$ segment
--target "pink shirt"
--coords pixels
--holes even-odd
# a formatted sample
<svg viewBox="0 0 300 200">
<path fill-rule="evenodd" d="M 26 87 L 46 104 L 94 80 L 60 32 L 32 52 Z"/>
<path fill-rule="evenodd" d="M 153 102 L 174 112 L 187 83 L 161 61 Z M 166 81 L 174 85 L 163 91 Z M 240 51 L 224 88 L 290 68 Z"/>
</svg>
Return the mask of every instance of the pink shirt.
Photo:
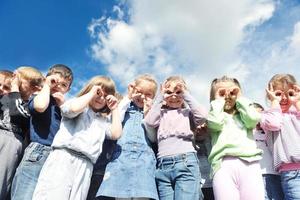
<svg viewBox="0 0 300 200">
<path fill-rule="evenodd" d="M 281 109 L 279 108 L 273 108 L 262 113 L 261 126 L 269 135 L 268 136 L 270 140 L 273 145 L 273 150 L 274 166 L 277 171 L 284 171 L 295 170 L 295 166 L 297 166 L 296 169 L 300 169 L 300 165 L 298 165 L 300 162 L 300 144 L 299 146 L 300 138 L 300 111 L 290 111 L 286 113 L 282 113 Z M 291 168 L 287 167 L 289 166 L 294 166 Z"/>
</svg>

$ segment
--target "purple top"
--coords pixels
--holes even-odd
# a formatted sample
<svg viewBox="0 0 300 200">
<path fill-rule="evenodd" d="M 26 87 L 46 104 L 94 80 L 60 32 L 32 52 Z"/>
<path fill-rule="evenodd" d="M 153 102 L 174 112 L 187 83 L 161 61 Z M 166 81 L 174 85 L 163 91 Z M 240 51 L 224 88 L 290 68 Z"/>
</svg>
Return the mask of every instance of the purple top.
<svg viewBox="0 0 300 200">
<path fill-rule="evenodd" d="M 273 108 L 262 113 L 261 126 L 268 134 L 273 144 L 273 150 L 274 166 L 277 171 L 282 164 L 295 163 L 300 163 L 300 145 L 297 144 L 300 140 L 300 111 L 290 111 L 286 113 L 282 113 L 281 108 Z"/>
<path fill-rule="evenodd" d="M 183 96 L 184 100 L 188 106 L 187 108 L 171 109 L 166 109 L 162 108 L 163 99 L 161 95 L 158 96 L 154 104 L 145 118 L 145 123 L 149 126 L 154 128 L 158 127 L 157 139 L 158 143 L 158 158 L 166 156 L 176 155 L 189 152 L 196 152 L 192 144 L 193 133 L 191 129 L 202 123 L 206 122 L 207 111 L 196 102 L 196 101 L 189 93 L 185 92 Z"/>
</svg>

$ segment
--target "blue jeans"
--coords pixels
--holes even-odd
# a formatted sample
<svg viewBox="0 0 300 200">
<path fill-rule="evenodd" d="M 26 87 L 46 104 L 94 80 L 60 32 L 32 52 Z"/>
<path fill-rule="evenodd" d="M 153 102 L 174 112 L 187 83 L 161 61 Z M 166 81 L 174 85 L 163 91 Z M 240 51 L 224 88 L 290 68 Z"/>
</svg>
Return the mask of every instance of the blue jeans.
<svg viewBox="0 0 300 200">
<path fill-rule="evenodd" d="M 279 175 L 271 174 L 263 174 L 263 178 L 265 189 L 265 200 L 283 200 L 284 198 L 284 196 L 281 185 L 281 180 Z"/>
<path fill-rule="evenodd" d="M 200 181 L 201 177 L 199 167 L 199 162 L 196 153 L 188 153 L 167 157 L 163 157 L 158 160 L 158 168 L 155 175 L 159 193 L 159 199 L 162 200 L 198 200 L 202 196 L 200 186 Z"/>
<path fill-rule="evenodd" d="M 300 200 L 300 170 L 293 170 L 289 171 L 285 171 L 280 173 L 281 177 L 281 182 L 283 190 L 285 196 L 285 200 Z"/>
<path fill-rule="evenodd" d="M 32 141 L 26 149 L 22 160 L 16 172 L 15 176 L 13 180 L 11 191 L 11 200 L 31 200 L 41 170 L 51 150 L 51 147 L 42 145 L 38 143 L 33 143 Z"/>
</svg>

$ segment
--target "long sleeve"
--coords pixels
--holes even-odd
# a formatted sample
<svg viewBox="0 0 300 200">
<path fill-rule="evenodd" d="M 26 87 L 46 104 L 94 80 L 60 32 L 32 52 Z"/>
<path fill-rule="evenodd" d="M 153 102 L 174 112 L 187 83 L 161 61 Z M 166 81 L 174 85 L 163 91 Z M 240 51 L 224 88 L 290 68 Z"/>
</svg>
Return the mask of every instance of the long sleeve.
<svg viewBox="0 0 300 200">
<path fill-rule="evenodd" d="M 256 110 L 253 105 L 252 102 L 247 99 L 243 97 L 241 97 L 237 99 L 236 103 L 236 107 L 239 112 L 239 113 L 244 124 L 246 128 L 251 129 L 255 128 L 260 119 L 261 114 L 257 111 Z"/>
<path fill-rule="evenodd" d="M 183 97 L 185 101 L 188 105 L 191 111 L 193 123 L 196 126 L 203 124 L 206 121 L 207 113 L 206 109 L 199 104 L 194 97 L 187 92 L 185 92 Z"/>
<path fill-rule="evenodd" d="M 272 108 L 263 112 L 262 115 L 260 123 L 262 128 L 266 131 L 278 131 L 281 129 L 283 121 L 282 117 L 282 113 L 280 107 L 276 108 Z"/>
<path fill-rule="evenodd" d="M 224 108 L 225 100 L 221 99 L 217 99 L 211 102 L 211 109 L 209 113 L 208 114 L 207 120 L 208 122 L 208 128 L 214 131 L 221 131 L 225 122 L 225 117 Z"/>
<path fill-rule="evenodd" d="M 8 100 L 9 98 L 8 106 L 10 113 L 11 116 L 19 116 L 21 115 L 22 117 L 29 118 L 30 116 L 30 114 L 25 102 L 23 101 L 19 92 L 12 92 L 8 94 Z"/>
<path fill-rule="evenodd" d="M 163 100 L 163 98 L 161 94 L 159 94 L 156 99 L 153 105 L 146 116 L 145 117 L 145 121 L 146 125 L 154 128 L 158 127 L 160 123 L 161 111 L 162 104 Z"/>
</svg>

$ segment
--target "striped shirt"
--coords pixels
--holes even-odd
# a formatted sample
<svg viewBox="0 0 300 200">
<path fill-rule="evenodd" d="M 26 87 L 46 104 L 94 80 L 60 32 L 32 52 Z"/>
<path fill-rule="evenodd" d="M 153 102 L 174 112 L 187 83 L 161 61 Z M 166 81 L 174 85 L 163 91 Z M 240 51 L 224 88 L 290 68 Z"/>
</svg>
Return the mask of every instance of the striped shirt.
<svg viewBox="0 0 300 200">
<path fill-rule="evenodd" d="M 299 146 L 300 138 L 300 111 L 290 111 L 286 113 L 282 113 L 281 109 L 279 108 L 273 108 L 264 112 L 263 112 L 261 120 L 261 127 L 268 133 L 270 138 L 273 145 L 273 150 L 274 166 L 277 171 L 282 171 L 295 170 L 296 165 L 296 169 L 300 169 L 300 144 Z"/>
</svg>

